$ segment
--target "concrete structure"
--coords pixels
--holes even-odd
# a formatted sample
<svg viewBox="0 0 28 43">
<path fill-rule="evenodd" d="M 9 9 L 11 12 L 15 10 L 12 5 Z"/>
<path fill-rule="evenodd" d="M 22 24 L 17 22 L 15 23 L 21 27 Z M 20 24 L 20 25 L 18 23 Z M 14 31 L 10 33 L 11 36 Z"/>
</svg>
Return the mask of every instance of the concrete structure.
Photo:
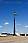
<svg viewBox="0 0 28 43">
<path fill-rule="evenodd" d="M 7 36 L 7 32 L 2 32 L 0 35 L 1 36 Z"/>
<path fill-rule="evenodd" d="M 20 34 L 16 33 L 14 33 L 18 36 L 20 36 Z"/>
<path fill-rule="evenodd" d="M 28 33 L 25 35 L 28 36 Z"/>
<path fill-rule="evenodd" d="M 5 34 L 0 34 L 0 38 L 2 36 L 6 37 L 4 36 L 8 36 Z"/>
<path fill-rule="evenodd" d="M 5 32 L 7 33 L 3 32 L 1 34 L 0 32 L 0 36 L 5 36 L 3 37 L 8 36 L 13 36 L 13 33 L 9 33 Z M 26 37 L 24 36 L 28 37 L 28 33 L 24 34 L 25 33 L 19 33 L 21 34 L 17 33 L 16 33 L 15 32 L 16 36 Z"/>
<path fill-rule="evenodd" d="M 5 36 L 3 37 L 8 36 L 6 35 L 2 34 L 4 35 L 1 34 L 0 36 Z"/>
</svg>

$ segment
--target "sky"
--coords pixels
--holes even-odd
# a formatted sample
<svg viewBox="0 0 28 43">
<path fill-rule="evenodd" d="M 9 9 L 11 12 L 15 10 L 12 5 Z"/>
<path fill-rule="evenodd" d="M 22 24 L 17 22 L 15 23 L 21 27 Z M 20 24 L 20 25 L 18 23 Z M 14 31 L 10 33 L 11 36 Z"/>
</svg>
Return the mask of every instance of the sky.
<svg viewBox="0 0 28 43">
<path fill-rule="evenodd" d="M 28 0 L 0 0 L 0 33 L 3 32 L 8 32 L 13 33 L 14 27 L 14 18 L 13 13 L 14 9 L 15 9 L 17 16 L 15 18 L 15 29 L 17 33 L 28 33 Z"/>
</svg>

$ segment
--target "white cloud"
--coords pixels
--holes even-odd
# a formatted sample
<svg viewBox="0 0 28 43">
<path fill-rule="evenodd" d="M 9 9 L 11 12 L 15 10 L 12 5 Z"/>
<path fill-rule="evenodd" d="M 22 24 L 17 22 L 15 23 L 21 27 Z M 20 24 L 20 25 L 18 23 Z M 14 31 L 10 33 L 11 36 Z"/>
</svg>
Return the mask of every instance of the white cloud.
<svg viewBox="0 0 28 43">
<path fill-rule="evenodd" d="M 5 22 L 5 25 L 10 24 L 7 22 Z"/>
<path fill-rule="evenodd" d="M 0 26 L 1 29 L 3 26 Z"/>
<path fill-rule="evenodd" d="M 28 26 L 23 26 L 27 28 Z"/>
</svg>

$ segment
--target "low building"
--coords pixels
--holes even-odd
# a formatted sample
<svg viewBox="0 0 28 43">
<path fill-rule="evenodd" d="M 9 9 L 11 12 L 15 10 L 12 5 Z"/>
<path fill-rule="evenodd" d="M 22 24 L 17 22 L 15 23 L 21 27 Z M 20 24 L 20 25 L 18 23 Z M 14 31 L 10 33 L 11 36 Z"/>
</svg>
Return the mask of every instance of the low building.
<svg viewBox="0 0 28 43">
<path fill-rule="evenodd" d="M 28 36 L 28 33 L 25 35 Z"/>
<path fill-rule="evenodd" d="M 20 36 L 25 36 L 25 34 L 23 33 L 21 33 Z"/>
</svg>

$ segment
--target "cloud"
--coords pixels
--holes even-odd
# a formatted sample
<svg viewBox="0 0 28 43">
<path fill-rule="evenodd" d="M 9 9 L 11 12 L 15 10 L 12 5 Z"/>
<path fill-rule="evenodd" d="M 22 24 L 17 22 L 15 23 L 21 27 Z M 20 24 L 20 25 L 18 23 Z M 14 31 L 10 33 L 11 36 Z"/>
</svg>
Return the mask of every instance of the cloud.
<svg viewBox="0 0 28 43">
<path fill-rule="evenodd" d="M 6 22 L 4 24 L 6 25 L 10 23 Z"/>
<path fill-rule="evenodd" d="M 23 26 L 27 28 L 28 26 Z"/>
<path fill-rule="evenodd" d="M 0 26 L 1 29 L 3 26 Z"/>
</svg>

